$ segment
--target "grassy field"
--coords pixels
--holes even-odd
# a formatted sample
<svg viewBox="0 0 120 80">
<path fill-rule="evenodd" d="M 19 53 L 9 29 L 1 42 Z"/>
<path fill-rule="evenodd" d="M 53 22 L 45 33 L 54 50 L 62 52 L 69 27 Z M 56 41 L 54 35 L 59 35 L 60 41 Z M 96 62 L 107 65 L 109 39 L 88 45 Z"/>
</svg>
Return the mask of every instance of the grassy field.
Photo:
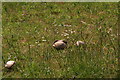
<svg viewBox="0 0 120 80">
<path fill-rule="evenodd" d="M 2 3 L 2 24 L 3 46 L 2 50 L 3 68 L 3 78 L 74 78 L 72 77 L 79 78 L 113 78 L 117 77 L 118 67 L 118 30 L 118 3 L 72 3 L 67 3 L 63 2 L 55 3 L 54 2 L 48 3 L 36 2 L 32 3 L 25 3 L 27 2 L 22 3 L 18 2 L 19 3 L 14 3 Z M 63 39 L 68 41 L 68 45 L 66 49 L 62 50 L 57 50 L 52 47 L 52 43 L 56 40 L 60 40 L 58 39 Z M 4 69 L 4 65 L 8 60 L 13 60 L 17 63 L 10 70 L 5 68 Z M 74 44 L 79 40 L 83 40 L 86 44 L 78 47 Z"/>
</svg>

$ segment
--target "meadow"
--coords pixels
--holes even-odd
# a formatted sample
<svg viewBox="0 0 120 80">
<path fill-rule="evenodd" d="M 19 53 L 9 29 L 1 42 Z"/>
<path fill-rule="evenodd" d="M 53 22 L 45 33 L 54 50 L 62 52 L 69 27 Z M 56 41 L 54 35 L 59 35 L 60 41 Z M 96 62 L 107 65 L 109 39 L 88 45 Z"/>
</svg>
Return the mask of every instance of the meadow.
<svg viewBox="0 0 120 80">
<path fill-rule="evenodd" d="M 2 37 L 3 35 L 2 44 L 2 56 L 3 78 L 114 78 L 118 77 L 117 72 L 118 74 L 118 16 L 118 3 L 107 2 L 102 3 L 94 2 L 90 3 L 84 2 L 55 2 L 18 2 L 2 2 Z M 67 48 L 63 50 L 57 50 L 52 47 L 52 43 L 56 40 L 60 40 L 62 39 L 68 42 Z M 11 68 L 13 69 L 8 69 L 4 68 L 5 63 L 10 60 L 13 60 L 17 63 Z M 80 40 L 86 43 L 78 47 L 74 44 Z"/>
</svg>

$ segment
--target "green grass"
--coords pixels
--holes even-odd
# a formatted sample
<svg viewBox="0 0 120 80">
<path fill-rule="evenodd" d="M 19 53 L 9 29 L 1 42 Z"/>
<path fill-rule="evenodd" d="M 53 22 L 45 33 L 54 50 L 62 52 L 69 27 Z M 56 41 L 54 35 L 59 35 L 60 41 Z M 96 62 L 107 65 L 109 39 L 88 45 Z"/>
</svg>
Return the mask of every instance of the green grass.
<svg viewBox="0 0 120 80">
<path fill-rule="evenodd" d="M 118 67 L 118 40 L 118 25 L 117 21 L 118 17 L 118 3 L 74 3 L 64 3 L 66 2 L 54 3 L 55 2 L 47 3 L 38 2 L 30 3 L 23 3 L 17 2 L 19 3 L 2 3 L 2 25 L 3 45 L 2 49 L 3 61 L 3 67 L 6 62 L 10 60 L 16 61 L 15 66 L 10 70 L 3 68 L 3 78 L 74 78 L 72 77 L 81 78 L 113 78 L 117 77 Z M 58 39 L 63 39 L 68 41 L 68 47 L 63 50 L 56 50 L 52 47 L 52 43 Z M 77 47 L 74 45 L 79 39 L 83 41 L 87 44 Z"/>
</svg>

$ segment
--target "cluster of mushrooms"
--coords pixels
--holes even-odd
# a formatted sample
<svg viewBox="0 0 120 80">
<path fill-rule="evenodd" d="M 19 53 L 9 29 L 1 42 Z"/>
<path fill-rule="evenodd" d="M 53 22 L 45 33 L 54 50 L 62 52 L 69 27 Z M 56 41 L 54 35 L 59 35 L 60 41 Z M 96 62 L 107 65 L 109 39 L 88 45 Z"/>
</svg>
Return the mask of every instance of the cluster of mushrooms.
<svg viewBox="0 0 120 80">
<path fill-rule="evenodd" d="M 59 50 L 64 49 L 67 47 L 67 41 L 63 40 L 58 40 L 54 41 L 53 45 L 52 45 L 55 49 Z M 15 61 L 9 61 L 5 64 L 5 68 L 11 69 L 11 68 L 15 63 Z M 76 44 L 76 46 L 79 46 L 85 44 L 83 41 L 77 41 Z"/>
<path fill-rule="evenodd" d="M 57 40 L 53 43 L 53 47 L 57 49 L 58 50 L 63 49 L 67 47 L 67 41 L 63 40 Z M 85 44 L 83 41 L 77 41 L 75 45 L 78 46 Z"/>
</svg>

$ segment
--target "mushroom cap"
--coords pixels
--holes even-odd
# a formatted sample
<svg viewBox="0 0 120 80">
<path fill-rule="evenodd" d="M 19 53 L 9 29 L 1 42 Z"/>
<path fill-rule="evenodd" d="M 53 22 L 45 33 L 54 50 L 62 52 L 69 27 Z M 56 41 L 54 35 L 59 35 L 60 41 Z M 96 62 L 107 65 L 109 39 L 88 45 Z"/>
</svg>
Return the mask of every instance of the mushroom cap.
<svg viewBox="0 0 120 80">
<path fill-rule="evenodd" d="M 63 40 L 55 40 L 54 43 L 59 42 L 65 42 L 63 43 L 67 44 L 67 41 Z"/>
<path fill-rule="evenodd" d="M 5 65 L 6 68 L 11 68 L 15 63 L 15 61 L 8 61 Z"/>
<path fill-rule="evenodd" d="M 77 46 L 85 44 L 83 41 L 77 41 L 76 44 Z"/>
<path fill-rule="evenodd" d="M 53 47 L 57 49 L 63 49 L 67 47 L 67 42 L 63 40 L 57 40 L 53 43 Z"/>
</svg>

